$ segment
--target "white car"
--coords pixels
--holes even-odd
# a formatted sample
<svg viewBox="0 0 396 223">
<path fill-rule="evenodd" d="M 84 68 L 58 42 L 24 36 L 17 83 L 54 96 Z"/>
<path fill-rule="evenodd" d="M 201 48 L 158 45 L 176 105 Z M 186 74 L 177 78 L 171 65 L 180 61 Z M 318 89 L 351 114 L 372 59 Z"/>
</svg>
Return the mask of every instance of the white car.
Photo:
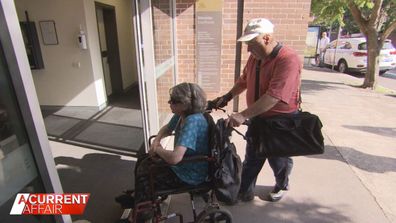
<svg viewBox="0 0 396 223">
<path fill-rule="evenodd" d="M 348 71 L 352 71 L 365 72 L 367 65 L 367 48 L 366 39 L 361 37 L 355 38 L 340 38 L 338 41 L 338 45 L 336 40 L 329 43 L 326 49 L 324 56 L 324 64 L 329 65 L 335 65 L 340 72 L 344 73 Z M 392 45 L 390 40 L 385 40 L 381 51 L 380 52 L 379 64 L 380 68 L 380 73 L 383 73 L 387 71 L 396 67 L 396 49 Z"/>
</svg>

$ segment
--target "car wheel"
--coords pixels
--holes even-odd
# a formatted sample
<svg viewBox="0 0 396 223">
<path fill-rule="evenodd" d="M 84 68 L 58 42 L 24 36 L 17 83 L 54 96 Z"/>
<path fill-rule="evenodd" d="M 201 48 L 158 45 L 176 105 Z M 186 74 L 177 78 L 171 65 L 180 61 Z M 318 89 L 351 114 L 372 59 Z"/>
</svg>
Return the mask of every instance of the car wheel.
<svg viewBox="0 0 396 223">
<path fill-rule="evenodd" d="M 380 72 L 379 70 L 379 75 L 381 75 L 381 76 L 385 74 L 388 70 L 381 70 Z"/>
<path fill-rule="evenodd" d="M 345 60 L 341 60 L 340 62 L 339 60 L 338 67 L 339 72 L 344 73 L 346 73 L 348 69 L 348 68 L 347 64 Z"/>
</svg>

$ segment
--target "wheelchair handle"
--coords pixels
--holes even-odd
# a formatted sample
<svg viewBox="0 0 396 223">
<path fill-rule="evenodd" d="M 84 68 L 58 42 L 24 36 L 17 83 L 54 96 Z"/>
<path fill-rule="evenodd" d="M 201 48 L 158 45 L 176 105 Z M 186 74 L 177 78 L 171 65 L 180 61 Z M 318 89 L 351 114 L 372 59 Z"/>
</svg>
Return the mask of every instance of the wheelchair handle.
<svg viewBox="0 0 396 223">
<path fill-rule="evenodd" d="M 222 108 L 215 105 L 213 101 L 207 101 L 207 105 L 205 109 L 206 110 L 204 111 L 209 113 L 213 111 L 214 110 L 220 110 L 224 112 L 225 114 L 226 112 L 226 110 Z"/>
<path fill-rule="evenodd" d="M 150 147 L 152 143 L 152 140 L 158 135 L 153 135 L 151 136 L 150 136 L 148 141 L 149 145 Z"/>
</svg>

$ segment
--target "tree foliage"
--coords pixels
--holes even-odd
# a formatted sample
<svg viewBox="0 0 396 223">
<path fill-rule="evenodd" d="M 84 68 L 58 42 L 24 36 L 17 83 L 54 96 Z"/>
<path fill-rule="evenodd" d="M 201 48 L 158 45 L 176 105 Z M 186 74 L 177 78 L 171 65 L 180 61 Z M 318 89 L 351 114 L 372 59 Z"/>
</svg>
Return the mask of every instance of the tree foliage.
<svg viewBox="0 0 396 223">
<path fill-rule="evenodd" d="M 392 31 L 396 29 L 396 0 L 312 0 L 311 7 L 311 12 L 315 18 L 314 23 L 330 26 L 334 23 L 338 23 L 342 26 L 345 26 L 345 19 L 349 14 L 349 18 L 352 18 L 359 28 L 361 33 L 366 37 L 368 49 L 368 60 L 366 76 L 362 87 L 375 87 L 376 77 L 379 72 L 379 54 L 385 39 L 390 35 Z"/>
<path fill-rule="evenodd" d="M 349 9 L 347 9 L 344 14 L 344 24 L 343 28 L 344 34 L 348 33 L 352 34 L 354 33 L 358 33 L 360 32 L 360 28 L 359 27 L 354 20 L 352 15 Z"/>
</svg>

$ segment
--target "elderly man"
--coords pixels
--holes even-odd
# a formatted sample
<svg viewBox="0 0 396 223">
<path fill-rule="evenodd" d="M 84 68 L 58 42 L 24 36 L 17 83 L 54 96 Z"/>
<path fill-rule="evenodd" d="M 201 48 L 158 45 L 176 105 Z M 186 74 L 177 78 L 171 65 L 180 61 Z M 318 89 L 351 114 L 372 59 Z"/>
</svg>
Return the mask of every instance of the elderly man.
<svg viewBox="0 0 396 223">
<path fill-rule="evenodd" d="M 219 107 L 224 107 L 234 97 L 246 90 L 247 108 L 240 112 L 232 114 L 227 120 L 228 125 L 234 127 L 241 125 L 245 120 L 250 119 L 253 123 L 256 117 L 266 117 L 281 114 L 298 112 L 301 66 L 301 62 L 294 50 L 276 41 L 273 35 L 274 31 L 274 26 L 268 19 L 262 18 L 257 18 L 249 21 L 242 36 L 237 40 L 247 44 L 247 50 L 251 54 L 244 68 L 242 76 L 238 79 L 232 89 L 226 94 L 212 101 Z M 245 158 L 243 163 L 242 180 L 239 196 L 240 200 L 245 201 L 250 201 L 254 199 L 254 189 L 258 175 L 262 168 L 265 161 L 265 159 L 256 158 L 254 146 L 247 141 Z M 268 198 L 271 201 L 277 201 L 281 199 L 289 187 L 289 178 L 293 164 L 292 158 L 287 157 L 273 157 L 268 159 L 270 165 L 274 173 L 276 182 L 273 190 L 269 193 Z M 251 137 L 249 133 L 251 130 L 249 126 L 246 136 Z"/>
<path fill-rule="evenodd" d="M 318 66 L 322 66 L 324 61 L 324 54 L 326 50 L 328 43 L 329 45 L 330 40 L 328 36 L 327 37 L 327 32 L 323 32 L 321 38 L 318 42 L 317 55 L 317 64 Z"/>
</svg>

